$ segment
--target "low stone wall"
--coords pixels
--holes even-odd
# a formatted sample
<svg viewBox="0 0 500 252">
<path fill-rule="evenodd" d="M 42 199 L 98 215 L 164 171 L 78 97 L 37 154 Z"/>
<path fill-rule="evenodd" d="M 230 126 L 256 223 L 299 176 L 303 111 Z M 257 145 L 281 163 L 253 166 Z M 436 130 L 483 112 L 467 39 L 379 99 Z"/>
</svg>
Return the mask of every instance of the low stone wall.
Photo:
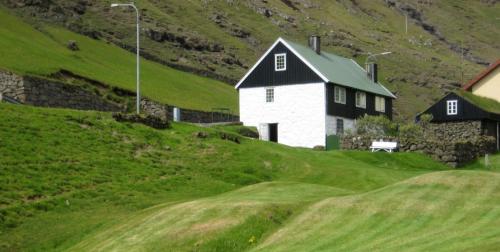
<svg viewBox="0 0 500 252">
<path fill-rule="evenodd" d="M 77 109 L 84 110 L 113 111 L 123 111 L 125 108 L 119 105 L 106 100 L 99 95 L 83 89 L 79 86 L 75 86 L 55 81 L 34 77 L 23 77 L 25 99 L 23 103 L 37 106 L 48 107 L 56 107 Z"/>
<path fill-rule="evenodd" d="M 453 167 L 458 167 L 488 153 L 494 153 L 496 150 L 496 141 L 493 137 L 480 135 L 469 139 L 469 140 L 460 139 L 452 141 L 446 141 L 422 138 L 423 139 L 411 139 L 392 137 L 349 136 L 344 136 L 341 141 L 341 145 L 342 149 L 361 150 L 368 150 L 372 142 L 380 140 L 389 141 L 394 141 L 398 142 L 398 149 L 402 152 L 418 152 L 426 154 L 430 156 L 434 159 Z"/>
<path fill-rule="evenodd" d="M 9 72 L 0 71 L 0 93 L 11 98 L 15 99 L 19 101 L 23 101 L 25 100 L 24 89 L 23 77 L 17 75 Z"/>
<path fill-rule="evenodd" d="M 13 73 L 0 71 L 0 93 L 1 93 L 22 103 L 36 106 L 70 108 L 74 109 L 108 111 L 120 111 L 125 110 L 120 105 L 107 101 L 99 95 L 83 89 L 80 87 L 67 84 L 53 80 L 30 76 L 19 76 Z"/>
<path fill-rule="evenodd" d="M 67 84 L 59 81 L 30 76 L 21 76 L 8 72 L 0 70 L 0 93 L 23 103 L 36 106 L 70 108 L 75 109 L 120 112 L 127 110 L 126 104 L 120 104 L 107 100 L 98 93 L 86 90 L 80 86 Z M 234 115 L 216 112 L 210 112 L 185 109 L 181 108 L 181 121 L 196 123 L 229 122 L 239 121 L 239 117 Z M 141 100 L 141 110 L 146 114 L 151 115 L 170 120 L 173 120 L 173 106 L 168 105 L 153 101 L 146 98 Z M 135 105 L 135 93 L 129 91 L 116 88 L 112 88 L 105 84 L 90 80 L 66 71 L 61 71 L 60 74 L 85 81 L 85 82 L 100 88 L 108 88 L 113 91 L 116 95 L 132 100 Z"/>
<path fill-rule="evenodd" d="M 181 108 L 181 121 L 185 122 L 198 123 L 226 122 L 234 122 L 239 121 L 239 117 L 231 114 L 227 114 L 218 112 L 211 112 L 201 111 L 186 109 Z M 174 106 L 167 105 L 146 99 L 141 99 L 141 108 L 145 113 L 149 114 L 163 118 L 167 118 L 169 120 L 173 120 L 173 112 Z"/>
</svg>

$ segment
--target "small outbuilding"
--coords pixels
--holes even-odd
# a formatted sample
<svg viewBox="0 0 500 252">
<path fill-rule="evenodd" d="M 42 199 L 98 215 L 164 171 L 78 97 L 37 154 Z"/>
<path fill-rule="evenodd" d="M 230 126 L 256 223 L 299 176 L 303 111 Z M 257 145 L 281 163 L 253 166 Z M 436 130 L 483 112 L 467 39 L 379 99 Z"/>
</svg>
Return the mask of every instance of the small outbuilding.
<svg viewBox="0 0 500 252">
<path fill-rule="evenodd" d="M 432 115 L 431 123 L 440 124 L 440 128 L 443 134 L 454 135 L 458 138 L 464 138 L 471 137 L 475 135 L 485 135 L 495 137 L 498 151 L 500 148 L 500 102 L 492 99 L 476 95 L 470 92 L 464 91 L 458 91 L 449 93 L 426 110 L 418 115 L 416 118 L 418 122 L 423 114 L 428 114 Z"/>
</svg>

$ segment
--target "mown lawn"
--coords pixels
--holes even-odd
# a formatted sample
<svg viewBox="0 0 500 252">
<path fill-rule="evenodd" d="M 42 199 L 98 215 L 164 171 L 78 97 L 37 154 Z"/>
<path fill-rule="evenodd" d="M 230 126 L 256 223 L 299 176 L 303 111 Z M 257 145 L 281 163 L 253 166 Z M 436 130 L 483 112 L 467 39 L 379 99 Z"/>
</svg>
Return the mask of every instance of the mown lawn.
<svg viewBox="0 0 500 252">
<path fill-rule="evenodd" d="M 420 154 L 408 153 L 378 153 L 347 151 L 324 152 L 290 147 L 244 138 L 240 144 L 219 138 L 220 131 L 235 134 L 239 127 L 201 128 L 187 124 L 173 124 L 172 129 L 156 130 L 142 125 L 114 122 L 109 113 L 40 108 L 0 104 L 0 250 L 75 251 L 115 250 L 126 251 L 420 251 L 493 251 L 499 246 L 500 184 L 498 155 L 490 155 L 490 166 L 485 168 L 481 159 L 459 170 L 452 170 Z M 196 137 L 201 130 L 209 134 L 207 138 Z"/>
<path fill-rule="evenodd" d="M 47 76 L 62 69 L 115 86 L 135 91 L 136 82 L 135 71 L 136 62 L 135 55 L 103 41 L 91 39 L 81 35 L 73 33 L 60 27 L 38 24 L 36 29 L 31 25 L 8 13 L 0 7 L 0 58 L 0 67 L 21 74 L 27 74 Z M 182 107 L 187 108 L 209 111 L 213 108 L 224 107 L 231 109 L 234 113 L 238 113 L 237 102 L 237 93 L 232 86 L 215 80 L 180 71 L 143 59 L 141 65 L 141 91 L 143 95 L 157 101 Z M 76 40 L 80 51 L 71 51 L 65 47 L 70 40 Z"/>
<path fill-rule="evenodd" d="M 1 222 L 0 247 L 6 250 L 64 250 L 108 229 L 113 229 L 157 210 L 164 211 L 170 207 L 179 208 L 179 204 L 209 204 L 214 210 L 208 212 L 208 216 L 221 216 L 219 210 L 241 212 L 230 227 L 237 229 L 239 224 L 244 223 L 252 216 L 266 225 L 261 234 L 279 226 L 281 222 L 269 224 L 264 217 L 268 211 L 287 218 L 312 201 L 331 196 L 365 192 L 386 186 L 411 177 L 446 168 L 421 155 L 403 153 L 392 155 L 381 153 L 374 154 L 362 152 L 320 152 L 245 139 L 239 144 L 220 139 L 217 132 L 222 129 L 200 128 L 185 124 L 174 124 L 170 130 L 155 130 L 142 125 L 115 122 L 108 113 L 90 112 L 0 104 L 0 218 Z M 277 184 L 263 184 L 257 187 L 220 195 L 246 186 L 273 181 Z M 179 238 L 176 247 L 187 248 L 194 244 Z M 172 245 L 161 240 L 152 240 L 153 247 Z M 208 131 L 209 137 L 205 139 L 194 136 L 197 131 Z M 246 212 L 247 201 L 255 202 L 260 206 Z M 164 220 L 166 224 L 184 220 L 181 218 Z M 210 246 L 220 246 L 218 242 L 211 241 Z M 225 208 L 220 202 L 234 206 Z M 217 195 L 221 198 L 203 199 Z M 178 209 L 180 215 L 189 213 Z M 234 233 L 223 233 L 229 237 Z M 187 222 L 184 227 L 190 229 Z"/>
</svg>

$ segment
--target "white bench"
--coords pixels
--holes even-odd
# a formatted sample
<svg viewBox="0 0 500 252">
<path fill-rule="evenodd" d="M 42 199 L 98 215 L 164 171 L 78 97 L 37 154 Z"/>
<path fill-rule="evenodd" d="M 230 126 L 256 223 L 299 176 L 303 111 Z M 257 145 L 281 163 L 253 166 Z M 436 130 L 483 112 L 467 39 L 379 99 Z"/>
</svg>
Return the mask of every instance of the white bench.
<svg viewBox="0 0 500 252">
<path fill-rule="evenodd" d="M 371 151 L 374 152 L 381 150 L 391 153 L 397 148 L 397 142 L 391 142 L 377 141 L 373 141 L 371 146 L 370 147 Z"/>
</svg>

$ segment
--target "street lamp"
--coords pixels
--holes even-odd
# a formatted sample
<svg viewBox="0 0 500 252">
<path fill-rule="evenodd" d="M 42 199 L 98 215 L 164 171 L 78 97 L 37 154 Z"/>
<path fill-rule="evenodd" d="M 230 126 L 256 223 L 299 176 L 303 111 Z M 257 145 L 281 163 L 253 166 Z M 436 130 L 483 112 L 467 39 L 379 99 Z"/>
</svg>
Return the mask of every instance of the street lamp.
<svg viewBox="0 0 500 252">
<path fill-rule="evenodd" d="M 370 58 L 376 59 L 376 56 L 379 56 L 391 54 L 393 52 L 388 51 L 387 52 L 377 53 L 379 54 L 375 54 L 367 53 L 370 55 L 366 58 L 365 63 L 366 66 L 369 62 Z"/>
<path fill-rule="evenodd" d="M 136 58 L 137 56 L 136 62 L 137 66 L 136 73 L 136 109 L 138 115 L 140 112 L 140 66 L 139 68 L 140 60 L 140 14 L 138 8 L 133 4 L 135 3 L 123 4 L 114 3 L 110 5 L 112 6 L 110 7 L 131 7 L 135 10 L 137 15 L 136 15 L 137 39 Z"/>
</svg>

